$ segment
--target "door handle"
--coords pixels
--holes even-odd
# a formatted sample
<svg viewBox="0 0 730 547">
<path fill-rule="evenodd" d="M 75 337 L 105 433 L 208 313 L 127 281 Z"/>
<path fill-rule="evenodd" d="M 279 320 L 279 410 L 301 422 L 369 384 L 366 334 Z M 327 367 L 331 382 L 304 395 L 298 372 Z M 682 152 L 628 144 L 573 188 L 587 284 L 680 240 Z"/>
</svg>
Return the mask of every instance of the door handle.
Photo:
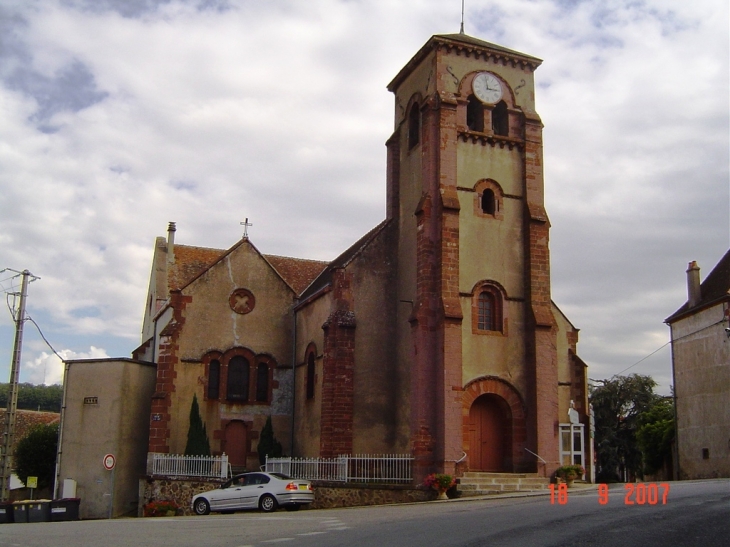
<svg viewBox="0 0 730 547">
<path fill-rule="evenodd" d="M 260 489 L 264 487 L 261 485 L 257 487 Z"/>
</svg>

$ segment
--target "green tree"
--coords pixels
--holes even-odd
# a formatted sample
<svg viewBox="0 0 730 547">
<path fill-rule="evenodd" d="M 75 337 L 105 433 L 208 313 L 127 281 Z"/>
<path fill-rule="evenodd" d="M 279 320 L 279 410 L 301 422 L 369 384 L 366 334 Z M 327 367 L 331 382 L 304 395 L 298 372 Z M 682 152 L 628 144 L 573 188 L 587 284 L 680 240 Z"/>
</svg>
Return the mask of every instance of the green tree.
<svg viewBox="0 0 730 547">
<path fill-rule="evenodd" d="M 50 487 L 53 483 L 58 440 L 58 424 L 43 424 L 34 426 L 26 436 L 19 440 L 16 444 L 14 458 L 15 471 L 19 478 L 25 483 L 30 475 L 38 478 L 38 488 Z"/>
<path fill-rule="evenodd" d="M 650 475 L 658 472 L 671 457 L 672 443 L 675 436 L 674 411 L 673 398 L 661 398 L 656 400 L 652 406 L 639 416 L 639 426 L 636 436 L 638 444 L 643 456 L 644 472 Z"/>
<path fill-rule="evenodd" d="M 595 441 L 597 461 L 597 479 L 601 482 L 614 482 L 622 480 L 624 471 L 631 476 L 643 476 L 643 457 L 636 438 L 641 422 L 641 415 L 652 407 L 660 397 L 652 391 L 657 383 L 649 376 L 634 374 L 627 376 L 617 376 L 607 380 L 602 380 L 590 387 L 590 401 L 593 406 L 595 421 Z"/>
<path fill-rule="evenodd" d="M 35 385 L 28 383 L 21 383 L 18 387 L 18 409 L 39 411 L 60 412 L 63 394 L 63 387 L 58 384 L 48 386 L 44 385 Z M 5 383 L 0 383 L 0 408 L 7 408 L 7 402 L 9 390 L 9 384 Z"/>
<path fill-rule="evenodd" d="M 191 407 L 189 421 L 189 429 L 185 451 L 185 455 L 210 456 L 210 445 L 205 426 L 202 421 L 200 414 L 196 395 L 194 395 Z"/>
<path fill-rule="evenodd" d="M 282 445 L 276 438 L 274 435 L 272 422 L 270 416 L 268 416 L 260 437 L 257 449 L 261 466 L 265 463 L 267 456 L 272 457 L 282 457 Z"/>
</svg>

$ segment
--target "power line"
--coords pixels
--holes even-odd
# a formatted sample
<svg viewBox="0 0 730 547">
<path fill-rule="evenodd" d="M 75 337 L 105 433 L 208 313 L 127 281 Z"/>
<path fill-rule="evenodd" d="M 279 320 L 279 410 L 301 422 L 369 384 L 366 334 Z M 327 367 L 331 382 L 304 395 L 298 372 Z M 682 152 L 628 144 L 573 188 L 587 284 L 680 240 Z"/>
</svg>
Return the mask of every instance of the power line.
<svg viewBox="0 0 730 547">
<path fill-rule="evenodd" d="M 725 320 L 724 318 L 716 322 L 701 328 L 699 330 L 686 334 L 675 339 L 670 340 L 658 348 L 635 363 L 626 368 L 610 377 L 609 379 L 613 378 L 620 375 L 641 363 L 661 350 L 672 343 L 697 334 L 702 331 L 715 326 L 724 322 Z M 603 380 L 595 380 L 590 378 L 588 379 L 595 382 Z"/>
<path fill-rule="evenodd" d="M 28 315 L 25 315 L 27 319 L 34 324 L 40 335 L 43 340 L 55 355 L 62 361 L 64 361 L 64 359 L 54 348 L 47 339 L 43 333 L 41 329 L 34 319 Z"/>
</svg>

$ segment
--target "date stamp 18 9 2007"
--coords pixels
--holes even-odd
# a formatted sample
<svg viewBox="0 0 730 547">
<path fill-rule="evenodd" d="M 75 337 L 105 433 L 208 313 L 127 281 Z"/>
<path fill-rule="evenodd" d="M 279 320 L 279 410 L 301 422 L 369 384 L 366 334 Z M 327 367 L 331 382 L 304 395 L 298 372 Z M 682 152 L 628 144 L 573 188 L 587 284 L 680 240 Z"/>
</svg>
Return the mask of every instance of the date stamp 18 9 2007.
<svg viewBox="0 0 730 547">
<path fill-rule="evenodd" d="M 624 501 L 624 505 L 655 505 L 660 503 L 666 505 L 670 487 L 669 483 L 628 483 L 624 485 L 625 492 Z M 550 484 L 550 503 L 553 504 L 557 503 L 561 505 L 567 504 L 568 500 L 568 489 L 566 483 L 562 483 L 558 485 Z M 598 502 L 602 505 L 608 504 L 609 500 L 609 490 L 607 484 L 598 484 Z"/>
</svg>

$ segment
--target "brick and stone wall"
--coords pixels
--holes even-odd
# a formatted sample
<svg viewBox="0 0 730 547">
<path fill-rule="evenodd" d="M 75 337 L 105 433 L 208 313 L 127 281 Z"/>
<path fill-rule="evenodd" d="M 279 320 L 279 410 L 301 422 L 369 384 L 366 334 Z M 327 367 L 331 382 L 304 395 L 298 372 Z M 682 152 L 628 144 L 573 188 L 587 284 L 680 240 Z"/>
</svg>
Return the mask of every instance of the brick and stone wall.
<svg viewBox="0 0 730 547">
<path fill-rule="evenodd" d="M 436 498 L 435 490 L 414 487 L 410 485 L 346 484 L 315 481 L 315 502 L 308 507 L 315 509 L 360 506 L 428 501 Z M 192 515 L 191 502 L 193 495 L 217 488 L 222 482 L 184 479 L 156 478 L 148 477 L 140 480 L 140 484 L 138 517 L 143 515 L 143 506 L 152 501 L 173 500 L 179 505 L 184 515 Z"/>
</svg>

